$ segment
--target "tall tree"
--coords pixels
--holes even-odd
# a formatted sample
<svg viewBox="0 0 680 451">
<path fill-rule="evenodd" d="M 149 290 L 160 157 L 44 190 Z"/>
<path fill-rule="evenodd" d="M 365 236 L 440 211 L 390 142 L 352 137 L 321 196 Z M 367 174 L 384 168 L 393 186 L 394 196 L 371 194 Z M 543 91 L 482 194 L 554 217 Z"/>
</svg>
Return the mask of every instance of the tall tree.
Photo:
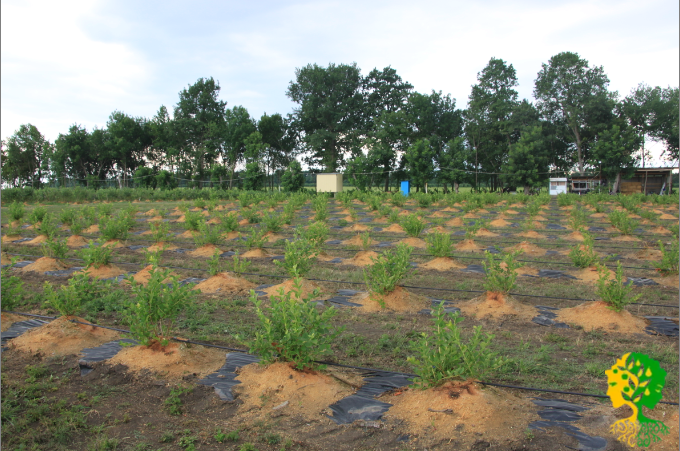
<svg viewBox="0 0 680 451">
<path fill-rule="evenodd" d="M 246 151 L 246 142 L 247 138 L 257 131 L 256 123 L 251 117 L 246 108 L 242 106 L 237 106 L 227 110 L 225 115 L 226 121 L 226 126 L 224 130 L 224 143 L 225 151 L 223 156 L 224 164 L 230 168 L 230 183 L 229 187 L 231 188 L 233 184 L 233 176 L 235 171 L 236 165 L 244 159 Z"/>
<path fill-rule="evenodd" d="M 506 182 L 514 186 L 523 186 L 525 195 L 529 193 L 530 188 L 539 186 L 545 182 L 548 178 L 549 160 L 549 149 L 545 144 L 543 131 L 541 125 L 533 125 L 525 128 L 517 142 L 511 145 L 508 157 L 508 161 L 503 165 L 502 170 Z"/>
<path fill-rule="evenodd" d="M 113 167 L 114 161 L 111 157 L 108 144 L 108 130 L 95 128 L 92 134 L 88 133 L 86 129 L 78 124 L 75 124 L 69 128 L 68 134 L 60 134 L 55 143 L 56 149 L 52 157 L 52 167 L 58 178 L 69 174 L 73 178 L 87 181 L 87 185 L 91 187 L 91 179 L 100 180 L 105 179 L 108 173 Z"/>
<path fill-rule="evenodd" d="M 661 101 L 658 105 L 655 115 L 655 123 L 650 133 L 652 137 L 664 143 L 664 156 L 671 161 L 679 159 L 679 124 L 680 120 L 679 113 L 679 92 L 678 87 L 673 88 L 669 87 L 661 90 Z"/>
<path fill-rule="evenodd" d="M 299 106 L 294 109 L 292 126 L 296 128 L 300 134 L 304 151 L 308 153 L 307 162 L 311 165 L 319 165 L 327 172 L 335 172 L 344 165 L 346 156 L 357 152 L 360 147 L 358 143 L 365 127 L 364 98 L 362 92 L 362 77 L 356 64 L 330 64 L 326 68 L 311 64 L 295 70 L 296 80 L 290 82 L 286 95 Z"/>
<path fill-rule="evenodd" d="M 293 157 L 292 153 L 295 145 L 295 140 L 290 132 L 286 120 L 279 114 L 274 114 L 270 116 L 264 113 L 258 122 L 257 129 L 261 136 L 262 142 L 267 146 L 263 156 L 265 165 L 265 170 L 268 174 L 287 167 Z M 273 176 L 270 180 L 270 188 L 273 188 Z"/>
<path fill-rule="evenodd" d="M 107 127 L 111 157 L 116 163 L 123 184 L 126 184 L 127 177 L 139 167 L 144 165 L 143 158 L 146 150 L 151 143 L 151 137 L 148 132 L 148 128 L 144 119 L 131 117 L 120 111 L 115 111 L 110 115 L 107 123 Z"/>
<path fill-rule="evenodd" d="M 24 124 L 2 145 L 6 153 L 3 159 L 2 169 L 4 182 L 11 180 L 14 185 L 18 183 L 36 188 L 42 186 L 43 175 L 47 168 L 47 158 L 51 152 L 51 145 L 33 124 Z"/>
<path fill-rule="evenodd" d="M 415 142 L 407 151 L 404 155 L 404 165 L 413 183 L 418 190 L 424 187 L 432 177 L 434 173 L 436 152 L 428 139 L 420 139 Z"/>
<path fill-rule="evenodd" d="M 619 188 L 622 177 L 625 178 L 632 176 L 639 159 L 635 154 L 640 148 L 642 142 L 642 138 L 632 126 L 628 126 L 625 122 L 619 120 L 619 123 L 612 125 L 611 129 L 601 132 L 598 136 L 593 148 L 593 165 L 599 164 L 603 173 L 610 180 L 614 180 L 612 191 L 616 193 Z"/>
<path fill-rule="evenodd" d="M 179 93 L 179 99 L 174 111 L 175 130 L 182 145 L 182 149 L 185 156 L 189 156 L 193 161 L 193 170 L 202 177 L 205 166 L 209 166 L 220 153 L 224 146 L 226 102 L 218 99 L 220 88 L 219 83 L 211 77 L 206 79 L 200 78 L 193 84 Z"/>
<path fill-rule="evenodd" d="M 174 171 L 181 143 L 178 143 L 176 134 L 173 128 L 174 124 L 165 106 L 161 105 L 155 116 L 147 123 L 148 133 L 150 135 L 151 145 L 147 152 L 147 157 L 157 169 L 168 167 Z"/>
<path fill-rule="evenodd" d="M 568 128 L 570 136 L 565 136 L 576 148 L 576 161 L 579 171 L 583 172 L 585 163 L 590 159 L 588 154 L 590 145 L 600 131 L 610 127 L 616 94 L 608 91 L 609 80 L 602 67 L 589 67 L 588 61 L 571 52 L 562 52 L 552 57 L 548 64 L 543 64 L 535 82 L 534 96 L 537 100 L 537 106 L 544 119 L 550 122 L 563 122 Z"/>
<path fill-rule="evenodd" d="M 460 183 L 471 181 L 469 160 L 471 162 L 471 149 L 466 146 L 464 137 L 457 137 L 447 143 L 437 157 L 437 163 L 439 167 L 439 177 L 444 183 L 445 191 L 447 182 L 452 185 L 454 192 L 458 193 Z"/>
<path fill-rule="evenodd" d="M 518 84 L 515 70 L 512 64 L 508 65 L 503 59 L 491 58 L 488 64 L 477 76 L 478 83 L 473 86 L 464 115 L 466 120 L 465 127 L 465 134 L 468 141 L 474 151 L 475 171 L 481 169 L 485 172 L 498 173 L 507 158 L 511 144 L 517 137 L 514 133 L 517 120 L 513 121 L 513 113 L 518 107 L 518 94 L 515 88 Z M 496 188 L 498 181 L 496 177 L 492 175 L 491 180 L 492 189 Z M 475 173 L 475 187 L 478 183 L 477 177 Z"/>
</svg>

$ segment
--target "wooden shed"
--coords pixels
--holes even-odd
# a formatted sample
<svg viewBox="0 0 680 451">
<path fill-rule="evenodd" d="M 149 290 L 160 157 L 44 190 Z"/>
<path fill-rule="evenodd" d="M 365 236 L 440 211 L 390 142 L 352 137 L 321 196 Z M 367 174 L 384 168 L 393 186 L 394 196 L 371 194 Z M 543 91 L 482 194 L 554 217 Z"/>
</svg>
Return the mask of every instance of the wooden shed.
<svg viewBox="0 0 680 451">
<path fill-rule="evenodd" d="M 625 194 L 643 193 L 648 194 L 665 194 L 669 193 L 672 187 L 672 172 L 674 168 L 638 168 L 635 172 L 632 178 L 621 180 L 620 193 Z"/>
<path fill-rule="evenodd" d="M 585 194 L 602 185 L 606 185 L 607 180 L 603 178 L 599 172 L 575 172 L 570 175 L 570 192 L 580 194 Z"/>
</svg>

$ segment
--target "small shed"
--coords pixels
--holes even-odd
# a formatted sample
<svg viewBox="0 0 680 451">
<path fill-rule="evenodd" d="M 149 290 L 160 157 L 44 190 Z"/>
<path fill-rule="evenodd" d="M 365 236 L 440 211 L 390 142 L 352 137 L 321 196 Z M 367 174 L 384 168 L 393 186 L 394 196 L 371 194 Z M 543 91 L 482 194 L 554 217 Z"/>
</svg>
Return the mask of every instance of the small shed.
<svg viewBox="0 0 680 451">
<path fill-rule="evenodd" d="M 585 194 L 598 187 L 606 184 L 607 182 L 599 172 L 575 172 L 570 175 L 571 185 L 571 192 L 578 194 Z"/>
<path fill-rule="evenodd" d="M 326 192 L 337 193 L 343 191 L 343 173 L 322 173 L 317 175 L 316 180 L 317 192 Z"/>
<path fill-rule="evenodd" d="M 672 187 L 672 172 L 674 168 L 638 168 L 630 179 L 621 179 L 620 190 L 620 194 L 632 194 L 636 193 L 653 194 L 665 194 L 669 193 Z"/>
<path fill-rule="evenodd" d="M 400 186 L 401 191 L 404 196 L 409 196 L 410 190 L 410 181 L 401 181 Z"/>
<path fill-rule="evenodd" d="M 549 195 L 557 195 L 561 193 L 567 193 L 567 178 L 549 178 Z"/>
</svg>

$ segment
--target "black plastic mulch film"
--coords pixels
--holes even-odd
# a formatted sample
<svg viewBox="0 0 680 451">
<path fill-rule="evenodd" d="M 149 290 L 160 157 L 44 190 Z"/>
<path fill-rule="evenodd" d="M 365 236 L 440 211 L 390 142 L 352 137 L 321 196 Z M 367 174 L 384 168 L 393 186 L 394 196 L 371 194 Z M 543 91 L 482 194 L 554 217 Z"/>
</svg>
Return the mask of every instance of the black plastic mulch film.
<svg viewBox="0 0 680 451">
<path fill-rule="evenodd" d="M 369 400 L 387 391 L 405 386 L 410 384 L 409 379 L 416 377 L 416 374 L 347 365 L 324 361 L 314 361 L 319 364 L 353 369 L 366 372 L 366 383 L 353 396 L 358 395 Z M 215 383 L 229 378 L 226 373 L 232 373 L 237 368 L 260 360 L 246 350 L 176 338 L 172 337 L 173 341 L 187 343 L 231 351 L 227 356 L 227 362 L 221 369 L 198 382 L 215 387 Z M 119 343 L 124 342 L 132 344 L 137 343 L 133 340 L 123 339 L 108 343 L 98 348 L 88 348 L 82 351 L 85 356 L 80 360 L 81 373 L 87 374 L 91 368 L 88 364 L 113 357 L 122 347 Z M 478 381 L 483 385 L 531 391 L 544 392 L 598 398 L 609 398 L 603 395 L 511 385 L 485 381 Z M 41 320 L 31 320 L 15 323 L 6 331 L 2 333 L 2 344 L 30 329 L 48 323 Z M 353 410 L 350 403 L 337 405 L 337 418 L 343 418 L 343 412 Z M 86 323 L 71 319 L 70 322 L 119 331 L 123 333 L 130 333 L 126 330 Z M 19 315 L 53 320 L 55 317 L 18 312 L 6 312 Z M 220 397 L 227 396 L 224 391 L 221 395 L 217 389 L 224 390 L 240 382 L 231 380 L 230 385 L 216 387 L 216 391 Z M 659 401 L 663 404 L 680 405 L 675 402 Z M 371 408 L 363 413 L 356 411 L 358 415 L 368 415 Z M 334 406 L 342 401 L 341 399 Z"/>
</svg>

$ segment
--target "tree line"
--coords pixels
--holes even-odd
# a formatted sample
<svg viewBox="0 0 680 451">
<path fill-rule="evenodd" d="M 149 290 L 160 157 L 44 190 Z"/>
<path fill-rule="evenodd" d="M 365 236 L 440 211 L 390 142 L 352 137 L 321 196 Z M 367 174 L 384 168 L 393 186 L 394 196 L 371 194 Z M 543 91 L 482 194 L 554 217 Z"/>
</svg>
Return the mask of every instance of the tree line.
<svg viewBox="0 0 680 451">
<path fill-rule="evenodd" d="M 457 108 L 455 99 L 440 92 L 418 93 L 391 68 L 374 69 L 364 76 L 357 64 L 308 65 L 298 69 L 285 94 L 297 105 L 288 115 L 274 114 L 253 118 L 244 106 L 227 107 L 227 102 L 219 99 L 220 84 L 212 78 L 202 79 L 182 90 L 171 114 L 163 105 L 152 118 L 134 117 L 117 110 L 110 115 L 105 127 L 89 130 L 75 123 L 52 144 L 32 124 L 25 124 L 2 143 L 2 175 L 4 184 L 37 187 L 69 178 L 94 187 L 99 180 L 115 179 L 127 185 L 131 178 L 137 186 L 174 187 L 179 179 L 198 182 L 208 180 L 223 187 L 261 188 L 274 172 L 298 180 L 302 161 L 313 171 L 344 172 L 358 188 L 389 187 L 391 182 L 407 177 L 420 189 L 435 175 L 441 183 L 456 190 L 462 182 L 476 187 L 483 183 L 493 190 L 506 186 L 530 188 L 543 185 L 551 174 L 598 169 L 617 186 L 645 157 L 645 140 L 662 142 L 667 160 L 678 159 L 678 87 L 653 87 L 641 84 L 625 97 L 609 89 L 609 79 L 601 66 L 592 66 L 576 53 L 562 52 L 543 64 L 534 82 L 534 102 L 518 98 L 516 68 L 502 59 L 492 58 L 478 75 L 465 108 Z"/>
</svg>

